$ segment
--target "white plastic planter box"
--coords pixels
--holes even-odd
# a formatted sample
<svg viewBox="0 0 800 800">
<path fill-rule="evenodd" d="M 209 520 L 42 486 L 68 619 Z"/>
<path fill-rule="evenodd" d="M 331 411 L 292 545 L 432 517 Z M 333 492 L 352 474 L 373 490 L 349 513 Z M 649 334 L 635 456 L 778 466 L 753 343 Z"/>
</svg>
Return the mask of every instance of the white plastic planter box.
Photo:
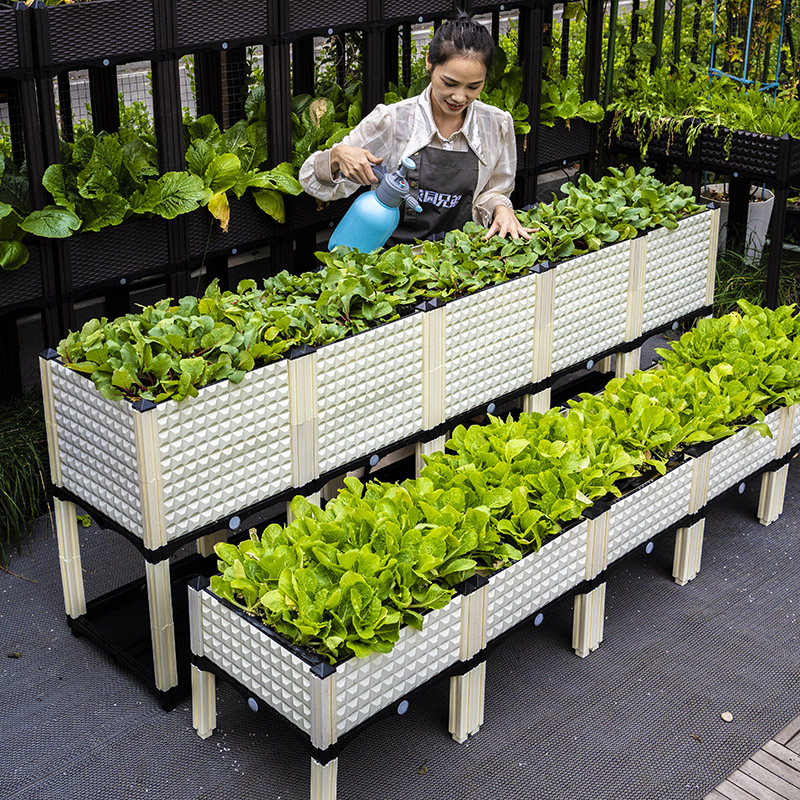
<svg viewBox="0 0 800 800">
<path fill-rule="evenodd" d="M 400 639 L 389 654 L 374 653 L 365 658 L 349 658 L 331 667 L 324 661 L 312 673 L 313 659 L 303 659 L 279 637 L 251 618 L 233 609 L 208 589 L 197 590 L 190 587 L 190 617 L 192 629 L 192 648 L 195 655 L 204 657 L 308 734 L 314 747 L 324 750 L 353 728 L 458 661 L 461 647 L 462 597 L 456 594 L 446 607 L 426 614 L 422 632 L 407 627 L 401 630 Z"/>
<path fill-rule="evenodd" d="M 648 232 L 646 238 L 642 332 L 649 331 L 713 302 L 718 230 L 718 210 L 706 210 L 681 220 L 676 229 L 670 230 L 662 227 Z"/>
<path fill-rule="evenodd" d="M 42 362 L 53 484 L 63 487 L 144 541 L 145 548 L 155 550 L 176 538 L 233 513 L 248 505 L 292 486 L 291 431 L 287 361 L 282 360 L 250 372 L 239 385 L 225 381 L 202 388 L 196 398 L 158 404 L 111 401 L 102 397 L 89 379 L 52 360 Z"/>
</svg>

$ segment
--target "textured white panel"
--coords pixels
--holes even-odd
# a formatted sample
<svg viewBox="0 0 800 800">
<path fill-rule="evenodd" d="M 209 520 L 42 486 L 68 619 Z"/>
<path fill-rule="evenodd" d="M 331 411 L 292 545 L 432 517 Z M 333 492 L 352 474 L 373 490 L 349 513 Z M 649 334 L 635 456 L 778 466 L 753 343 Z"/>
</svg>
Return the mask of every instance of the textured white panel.
<svg viewBox="0 0 800 800">
<path fill-rule="evenodd" d="M 791 442 L 790 447 L 797 445 L 800 441 L 800 404 L 795 409 L 794 420 L 791 435 Z"/>
<path fill-rule="evenodd" d="M 659 477 L 611 505 L 607 549 L 607 565 L 611 563 L 643 542 L 664 530 L 688 513 L 692 474 L 691 461 L 688 461 L 663 476 Z"/>
<path fill-rule="evenodd" d="M 538 609 L 583 581 L 586 553 L 587 522 L 583 521 L 566 532 L 545 543 L 539 551 L 531 554 L 493 576 L 489 585 L 486 620 L 487 631 L 486 638 L 490 640 L 512 627 Z"/>
<path fill-rule="evenodd" d="M 455 595 L 447 607 L 426 614 L 422 632 L 407 627 L 401 630 L 400 639 L 389 654 L 374 653 L 363 659 L 352 658 L 337 668 L 338 717 L 336 731 L 341 735 L 459 660 L 461 624 L 461 596 Z"/>
<path fill-rule="evenodd" d="M 287 362 L 283 359 L 246 374 L 239 385 L 225 381 L 202 388 L 198 397 L 159 405 L 159 441 L 164 509 L 168 539 L 174 538 L 243 508 L 291 486 L 292 478 Z"/>
<path fill-rule="evenodd" d="M 776 445 L 775 438 L 764 437 L 754 429 L 745 428 L 715 445 L 712 449 L 708 491 L 708 502 L 734 484 L 773 459 Z M 779 409 L 766 416 L 766 421 L 773 433 L 773 437 L 777 434 L 781 410 Z"/>
<path fill-rule="evenodd" d="M 110 401 L 102 397 L 89 379 L 55 362 L 52 371 L 54 403 L 61 464 L 63 486 L 136 535 L 142 536 L 142 523 L 133 418 L 136 413 L 127 402 Z"/>
<path fill-rule="evenodd" d="M 447 419 L 526 384 L 531 378 L 534 329 L 534 312 L 537 275 L 527 275 L 449 303 L 445 307 L 446 318 L 445 329 L 445 411 Z"/>
<path fill-rule="evenodd" d="M 408 317 L 326 346 L 317 351 L 317 361 L 319 469 L 324 472 L 420 431 L 422 424 L 422 315 L 418 313 Z"/>
<path fill-rule="evenodd" d="M 311 680 L 319 680 L 311 674 L 309 665 L 248 621 L 225 606 L 211 593 L 202 590 L 200 619 L 202 627 L 203 655 L 300 728 L 307 732 L 311 731 Z"/>
<path fill-rule="evenodd" d="M 552 372 L 575 364 L 623 341 L 625 337 L 627 306 L 628 276 L 630 260 L 630 241 L 624 241 L 555 266 L 552 347 Z"/>
<path fill-rule="evenodd" d="M 648 331 L 705 305 L 711 228 L 711 214 L 707 210 L 680 221 L 677 229 L 671 230 L 661 227 L 647 234 L 644 296 L 643 331 Z"/>
</svg>

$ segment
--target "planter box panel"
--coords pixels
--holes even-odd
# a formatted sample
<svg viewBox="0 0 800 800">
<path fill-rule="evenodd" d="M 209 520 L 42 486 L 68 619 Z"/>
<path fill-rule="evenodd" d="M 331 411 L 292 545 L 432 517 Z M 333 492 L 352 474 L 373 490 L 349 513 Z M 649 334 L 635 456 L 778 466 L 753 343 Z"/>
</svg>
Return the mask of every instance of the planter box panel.
<svg viewBox="0 0 800 800">
<path fill-rule="evenodd" d="M 510 281 L 448 304 L 445 309 L 445 419 L 454 416 L 524 385 L 531 380 L 534 339 L 533 327 L 537 276 L 531 275 Z"/>
<path fill-rule="evenodd" d="M 293 231 L 312 229 L 316 231 L 334 227 L 337 222 L 343 217 L 350 205 L 354 200 L 354 196 L 324 204 L 320 209 L 316 200 L 305 192 L 297 196 L 284 198 L 291 210 L 287 215 Z"/>
<path fill-rule="evenodd" d="M 407 627 L 401 630 L 400 639 L 389 654 L 374 653 L 363 659 L 352 658 L 336 668 L 336 690 L 338 705 L 336 733 L 341 735 L 405 695 L 459 660 L 461 637 L 462 598 L 456 594 L 446 607 L 426 614 L 422 632 Z"/>
<path fill-rule="evenodd" d="M 794 420 L 792 428 L 790 448 L 800 443 L 800 403 L 795 408 Z"/>
<path fill-rule="evenodd" d="M 119 282 L 121 278 L 127 278 L 145 273 L 164 269 L 169 263 L 169 256 L 167 232 L 167 220 L 159 218 L 134 220 L 96 232 L 81 234 L 65 241 L 69 256 L 71 285 L 73 289 L 82 289 Z"/>
<path fill-rule="evenodd" d="M 311 674 L 309 665 L 255 625 L 223 604 L 217 597 L 208 591 L 201 591 L 202 654 L 305 732 L 311 733 L 311 681 L 316 679 Z"/>
<path fill-rule="evenodd" d="M 711 225 L 715 216 L 706 211 L 681 220 L 677 229 L 671 230 L 662 227 L 647 233 L 642 330 L 649 331 L 706 304 L 706 287 L 708 276 L 708 261 L 711 242 Z"/>
<path fill-rule="evenodd" d="M 493 576 L 488 591 L 486 618 L 486 637 L 489 641 L 512 627 L 552 600 L 570 590 L 584 579 L 585 571 L 587 540 L 587 522 L 584 521 L 543 545 L 539 551 L 529 555 Z"/>
<path fill-rule="evenodd" d="M 712 451 L 707 499 L 709 501 L 775 457 L 776 441 L 781 410 L 779 409 L 766 416 L 766 422 L 773 433 L 773 438 L 763 437 L 757 430 L 745 428 L 715 445 Z"/>
<path fill-rule="evenodd" d="M 662 133 L 652 138 L 648 144 L 647 156 L 660 160 L 671 160 L 677 163 L 686 162 L 690 157 L 686 134 L 681 131 L 674 133 Z M 613 148 L 624 152 L 640 154 L 641 148 L 633 123 L 626 121 L 620 136 L 614 135 L 613 140 Z M 695 142 L 695 148 L 699 147 L 699 142 Z M 693 153 L 698 153 L 693 147 Z"/>
<path fill-rule="evenodd" d="M 689 502 L 692 479 L 692 461 L 688 460 L 665 475 L 656 478 L 629 495 L 620 499 L 611 506 L 607 544 L 607 564 L 611 563 L 679 520 L 689 511 Z"/>
<path fill-rule="evenodd" d="M 552 373 L 572 365 L 624 341 L 626 326 L 626 304 L 630 255 L 630 242 L 626 241 L 608 246 L 599 251 L 576 258 L 556 266 L 553 311 Z"/>
<path fill-rule="evenodd" d="M 423 0 L 410 4 L 404 0 L 384 0 L 383 11 L 385 20 L 400 19 L 437 14 L 447 16 L 455 10 L 454 0 Z"/>
<path fill-rule="evenodd" d="M 315 29 L 323 27 L 347 25 L 352 26 L 365 23 L 368 19 L 367 8 L 367 0 L 360 0 L 356 2 L 327 4 L 321 3 L 316 0 L 293 0 L 289 5 L 289 18 L 290 32 L 296 32 Z"/>
<path fill-rule="evenodd" d="M 422 424 L 422 315 L 418 313 L 411 316 L 326 346 L 317 351 L 317 394 L 319 469 L 324 472 L 418 432 Z"/>
<path fill-rule="evenodd" d="M 0 69 L 15 69 L 22 66 L 19 50 L 16 14 L 27 13 L 27 10 L 7 10 L 0 10 Z"/>
<path fill-rule="evenodd" d="M 150 52 L 156 49 L 153 3 L 147 0 L 133 4 L 125 0 L 94 0 L 90 5 L 81 3 L 51 7 L 46 9 L 49 26 L 50 48 L 50 64 L 92 61 Z"/>
<path fill-rule="evenodd" d="M 28 244 L 30 253 L 28 261 L 16 270 L 8 271 L 0 269 L 0 309 L 13 308 L 45 297 L 40 253 L 37 244 Z"/>
<path fill-rule="evenodd" d="M 286 360 L 281 360 L 248 373 L 239 385 L 224 381 L 201 389 L 198 397 L 160 405 L 157 410 L 164 510 L 168 538 L 175 538 L 290 487 L 292 482 L 289 400 Z"/>
<path fill-rule="evenodd" d="M 177 38 L 178 46 L 195 46 L 201 43 L 221 41 L 251 39 L 263 39 L 268 34 L 268 16 L 266 0 L 254 0 L 245 4 L 235 2 L 215 0 L 179 0 L 176 4 Z"/>
<path fill-rule="evenodd" d="M 782 175 L 778 176 L 780 161 L 780 138 L 746 131 L 733 131 L 730 150 L 730 156 L 726 156 L 726 142 L 730 134 L 729 129 L 721 128 L 715 136 L 714 129 L 707 125 L 700 136 L 701 158 L 704 167 L 718 167 L 724 170 L 735 169 L 752 175 L 786 177 Z"/>
<path fill-rule="evenodd" d="M 557 119 L 553 127 L 539 125 L 536 159 L 536 168 L 566 164 L 585 156 L 592 152 L 592 125 L 584 120 L 577 118 L 570 121 L 569 129 L 565 120 Z"/>
<path fill-rule="evenodd" d="M 205 209 L 200 209 L 187 216 L 190 257 L 199 258 L 207 254 L 230 254 L 233 250 L 249 245 L 262 244 L 274 237 L 279 225 L 259 208 L 251 196 L 247 195 L 240 199 L 233 197 L 229 198 L 230 208 L 230 220 L 228 233 L 223 232 L 218 221 Z"/>
<path fill-rule="evenodd" d="M 97 392 L 91 380 L 59 364 L 54 364 L 52 372 L 58 443 L 58 447 L 63 486 L 132 532 L 142 536 L 142 520 L 133 414 L 137 414 L 128 403 L 107 400 Z"/>
</svg>

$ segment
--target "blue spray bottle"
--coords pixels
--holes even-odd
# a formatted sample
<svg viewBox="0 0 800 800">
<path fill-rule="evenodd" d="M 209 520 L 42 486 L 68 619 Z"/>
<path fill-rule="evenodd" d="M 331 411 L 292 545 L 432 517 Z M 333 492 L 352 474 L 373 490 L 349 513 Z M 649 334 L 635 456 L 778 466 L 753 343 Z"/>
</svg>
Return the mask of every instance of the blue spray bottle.
<svg viewBox="0 0 800 800">
<path fill-rule="evenodd" d="M 331 250 L 338 245 L 344 245 L 352 249 L 368 252 L 382 247 L 398 226 L 400 219 L 400 205 L 405 202 L 407 206 L 419 213 L 422 209 L 410 194 L 410 187 L 405 177 L 408 170 L 415 169 L 415 163 L 406 156 L 396 172 L 388 173 L 381 164 L 373 168 L 380 181 L 375 190 L 361 194 L 357 197 L 335 229 L 328 243 L 328 249 Z"/>
</svg>

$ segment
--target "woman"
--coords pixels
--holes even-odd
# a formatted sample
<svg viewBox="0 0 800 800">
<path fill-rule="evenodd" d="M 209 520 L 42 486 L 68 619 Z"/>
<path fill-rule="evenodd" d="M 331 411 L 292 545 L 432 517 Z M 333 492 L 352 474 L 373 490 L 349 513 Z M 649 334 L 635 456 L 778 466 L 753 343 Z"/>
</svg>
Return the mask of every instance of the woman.
<svg viewBox="0 0 800 800">
<path fill-rule="evenodd" d="M 400 224 L 388 244 L 435 238 L 472 220 L 489 229 L 486 238 L 494 235 L 529 238 L 529 231 L 516 219 L 509 196 L 514 186 L 516 151 L 512 115 L 478 100 L 492 62 L 495 44 L 484 26 L 462 13 L 457 19 L 444 22 L 435 33 L 425 57 L 431 83 L 421 95 L 387 106 L 380 104 L 336 146 L 309 156 L 300 171 L 299 179 L 305 191 L 324 202 L 351 196 L 359 187 L 377 182 L 372 167 L 383 162 L 390 171 L 397 169 L 403 157 L 409 156 L 417 167 L 407 175 L 411 188 L 423 210 L 420 214 L 402 207 Z"/>
</svg>

